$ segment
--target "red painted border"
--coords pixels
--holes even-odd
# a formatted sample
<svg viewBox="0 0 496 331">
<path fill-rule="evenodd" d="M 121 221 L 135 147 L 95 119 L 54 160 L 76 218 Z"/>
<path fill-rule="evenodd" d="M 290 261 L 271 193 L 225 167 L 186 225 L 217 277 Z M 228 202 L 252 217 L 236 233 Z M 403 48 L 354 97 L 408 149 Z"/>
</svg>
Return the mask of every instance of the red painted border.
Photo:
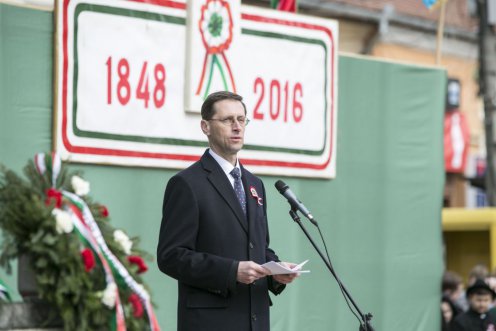
<svg viewBox="0 0 496 331">
<path fill-rule="evenodd" d="M 168 0 L 128 0 L 130 1 L 144 3 L 156 5 L 173 8 L 186 10 L 186 3 L 184 3 Z"/>
<path fill-rule="evenodd" d="M 68 35 L 68 23 L 67 18 L 68 7 L 70 0 L 63 0 L 63 61 L 62 98 L 62 141 L 66 150 L 72 153 L 98 155 L 151 158 L 154 159 L 165 159 L 185 161 L 194 161 L 199 160 L 200 156 L 177 154 L 128 151 L 113 149 L 75 146 L 71 144 L 67 136 L 67 97 L 68 63 L 68 47 L 67 43 Z M 298 162 L 293 162 L 247 159 L 242 159 L 242 163 L 246 165 L 265 166 L 271 166 L 320 170 L 325 169 L 330 164 L 333 148 L 333 132 L 329 131 L 330 143 L 329 158 L 322 164 L 317 164 Z M 284 25 L 313 30 L 321 31 L 327 34 L 334 45 L 332 31 L 325 27 L 306 23 L 270 18 L 248 14 L 242 14 L 242 19 L 263 23 Z M 167 7 L 186 10 L 186 4 L 168 0 L 132 0 L 130 1 L 159 5 Z M 330 123 L 332 131 L 334 120 L 334 86 L 331 86 L 331 106 Z M 331 62 L 331 72 L 334 72 L 334 57 L 335 47 L 332 47 Z M 334 84 L 333 79 L 330 84 Z"/>
</svg>

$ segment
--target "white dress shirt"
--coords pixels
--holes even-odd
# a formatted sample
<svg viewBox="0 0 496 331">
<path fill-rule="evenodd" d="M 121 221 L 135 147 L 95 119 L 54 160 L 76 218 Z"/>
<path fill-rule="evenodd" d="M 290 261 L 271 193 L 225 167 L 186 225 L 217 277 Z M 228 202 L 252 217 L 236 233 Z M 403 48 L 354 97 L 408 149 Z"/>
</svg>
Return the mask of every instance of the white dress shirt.
<svg viewBox="0 0 496 331">
<path fill-rule="evenodd" d="M 242 175 L 242 174 L 239 163 L 239 161 L 237 158 L 236 162 L 236 166 L 233 166 L 231 163 L 220 156 L 211 149 L 208 150 L 210 154 L 222 168 L 230 182 L 234 190 L 234 178 L 230 173 L 235 167 L 239 168 L 240 172 L 240 179 Z"/>
</svg>

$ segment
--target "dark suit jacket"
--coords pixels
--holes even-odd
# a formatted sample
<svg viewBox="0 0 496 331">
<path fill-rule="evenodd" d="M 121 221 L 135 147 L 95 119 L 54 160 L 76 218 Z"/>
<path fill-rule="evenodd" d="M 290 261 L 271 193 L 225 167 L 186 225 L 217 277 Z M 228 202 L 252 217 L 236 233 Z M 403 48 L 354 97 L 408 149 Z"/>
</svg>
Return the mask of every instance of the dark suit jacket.
<svg viewBox="0 0 496 331">
<path fill-rule="evenodd" d="M 189 331 L 211 330 L 220 331 L 265 331 L 270 329 L 269 310 L 270 301 L 268 290 L 278 295 L 285 287 L 278 283 L 270 277 L 263 278 L 251 285 L 237 283 L 236 278 L 239 261 L 253 261 L 260 264 L 273 260 L 278 262 L 278 257 L 269 247 L 269 237 L 267 221 L 265 191 L 262 181 L 242 167 L 242 179 L 247 201 L 247 218 L 245 217 L 228 178 L 219 165 L 207 150 L 199 161 L 171 178 L 167 185 L 164 198 L 162 220 L 157 251 L 157 262 L 161 271 L 178 280 L 178 331 Z M 252 191 L 262 198 L 260 202 L 253 196 Z"/>
</svg>

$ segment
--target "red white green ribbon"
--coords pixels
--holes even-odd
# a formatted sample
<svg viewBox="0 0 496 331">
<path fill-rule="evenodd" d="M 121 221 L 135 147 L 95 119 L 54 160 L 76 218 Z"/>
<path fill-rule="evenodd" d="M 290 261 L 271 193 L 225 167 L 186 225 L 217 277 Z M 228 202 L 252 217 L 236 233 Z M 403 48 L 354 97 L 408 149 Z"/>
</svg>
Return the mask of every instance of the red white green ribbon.
<svg viewBox="0 0 496 331">
<path fill-rule="evenodd" d="M 63 191 L 64 196 L 74 203 L 81 211 L 80 219 L 86 226 L 88 231 L 84 232 L 84 234 L 88 240 L 92 243 L 92 247 L 95 246 L 102 252 L 105 258 L 116 273 L 134 293 L 138 295 L 145 307 L 149 319 L 151 331 L 159 331 L 160 329 L 152 307 L 150 297 L 142 285 L 137 283 L 132 277 L 127 270 L 117 258 L 109 249 L 102 234 L 87 205 L 81 198 L 74 194 L 69 192 Z M 77 224 L 74 225 L 79 228 Z"/>
<path fill-rule="evenodd" d="M 37 171 L 42 177 L 47 171 L 51 178 L 51 183 L 52 187 L 56 188 L 56 181 L 61 170 L 61 159 L 56 153 L 48 154 L 43 153 L 37 153 L 34 160 Z"/>
<path fill-rule="evenodd" d="M 105 274 L 106 285 L 116 284 L 111 267 L 105 258 L 97 242 L 85 224 L 83 217 L 78 207 L 74 204 L 69 204 L 66 211 L 71 215 L 71 219 L 80 238 L 94 253 L 101 263 Z M 126 329 L 124 313 L 117 286 L 116 285 L 115 306 L 115 314 L 113 317 L 114 321 L 112 321 L 111 326 L 112 329 L 118 331 L 125 331 Z M 63 191 L 62 193 L 67 197 L 67 192 Z"/>
<path fill-rule="evenodd" d="M 236 88 L 233 75 L 227 58 L 225 52 L 229 47 L 232 41 L 233 35 L 233 22 L 230 5 L 226 0 L 207 0 L 205 4 L 201 7 L 201 16 L 198 24 L 204 46 L 206 51 L 203 63 L 201 77 L 195 94 L 199 96 L 203 89 L 204 99 L 210 93 L 210 89 L 215 68 L 219 70 L 225 90 L 230 90 L 236 93 Z M 226 75 L 226 71 L 229 76 L 230 87 Z M 205 80 L 207 85 L 203 88 Z"/>
</svg>

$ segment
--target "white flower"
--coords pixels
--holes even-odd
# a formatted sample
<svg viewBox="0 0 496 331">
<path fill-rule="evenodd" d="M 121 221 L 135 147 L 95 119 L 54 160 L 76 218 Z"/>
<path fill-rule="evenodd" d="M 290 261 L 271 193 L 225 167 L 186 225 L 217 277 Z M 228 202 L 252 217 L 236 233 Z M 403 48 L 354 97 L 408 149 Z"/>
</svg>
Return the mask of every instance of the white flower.
<svg viewBox="0 0 496 331">
<path fill-rule="evenodd" d="M 72 232 L 74 227 L 70 214 L 60 209 L 56 208 L 52 210 L 52 214 L 55 218 L 56 222 L 56 230 L 59 234 Z"/>
<path fill-rule="evenodd" d="M 74 191 L 78 196 L 82 196 L 87 195 L 90 191 L 90 183 L 77 176 L 72 176 L 71 181 L 72 187 Z"/>
<path fill-rule="evenodd" d="M 117 293 L 117 287 L 115 283 L 109 283 L 103 292 L 102 298 L 101 300 L 103 304 L 110 308 L 114 308 L 115 306 L 116 299 Z"/>
<path fill-rule="evenodd" d="M 118 243 L 119 243 L 125 253 L 128 255 L 131 253 L 131 250 L 133 243 L 125 233 L 121 230 L 115 230 L 113 234 L 114 240 Z"/>
</svg>

